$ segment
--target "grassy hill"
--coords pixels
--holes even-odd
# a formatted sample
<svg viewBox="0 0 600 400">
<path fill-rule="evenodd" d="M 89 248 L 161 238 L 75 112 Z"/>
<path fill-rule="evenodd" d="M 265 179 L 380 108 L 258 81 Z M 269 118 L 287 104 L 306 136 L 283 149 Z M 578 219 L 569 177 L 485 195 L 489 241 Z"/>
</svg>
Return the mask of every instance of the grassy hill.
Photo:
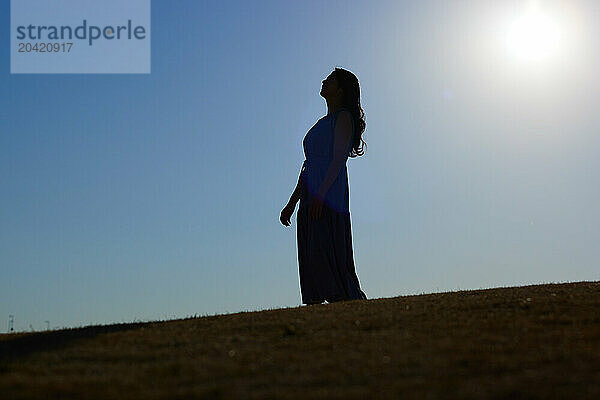
<svg viewBox="0 0 600 400">
<path fill-rule="evenodd" d="M 473 399 L 600 399 L 600 282 L 579 282 L 439 293 L 364 300 L 157 322 L 95 326 L 57 331 L 0 335 L 0 397 L 4 399 L 57 398 L 74 399 L 226 399 L 231 398 L 254 399 L 443 399 L 450 398 Z"/>
</svg>

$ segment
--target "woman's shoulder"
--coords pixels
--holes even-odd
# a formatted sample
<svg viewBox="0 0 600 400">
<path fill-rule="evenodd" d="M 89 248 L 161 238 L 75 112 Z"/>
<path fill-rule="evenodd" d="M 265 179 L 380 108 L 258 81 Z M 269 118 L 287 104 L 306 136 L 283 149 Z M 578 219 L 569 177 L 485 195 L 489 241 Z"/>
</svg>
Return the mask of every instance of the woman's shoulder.
<svg viewBox="0 0 600 400">
<path fill-rule="evenodd" d="M 342 108 L 332 113 L 332 115 L 334 122 L 337 121 L 340 117 L 353 119 L 353 115 L 351 110 L 347 108 Z"/>
<path fill-rule="evenodd" d="M 351 111 L 350 108 L 344 107 L 343 107 L 324 116 L 324 118 L 327 117 L 331 117 L 339 115 L 341 112 L 346 111 L 350 113 L 351 115 Z"/>
<path fill-rule="evenodd" d="M 339 110 L 338 110 L 331 114 L 333 115 L 332 121 L 334 126 L 335 126 L 337 122 L 340 117 L 344 118 L 348 118 L 353 126 L 354 124 L 353 116 L 351 110 L 347 108 L 343 108 Z"/>
</svg>

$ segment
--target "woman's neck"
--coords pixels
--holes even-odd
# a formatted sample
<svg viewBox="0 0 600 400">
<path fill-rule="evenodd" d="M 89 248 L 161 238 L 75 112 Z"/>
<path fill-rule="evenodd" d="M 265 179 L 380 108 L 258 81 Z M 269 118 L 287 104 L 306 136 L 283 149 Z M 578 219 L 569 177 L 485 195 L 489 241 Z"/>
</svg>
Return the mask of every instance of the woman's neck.
<svg viewBox="0 0 600 400">
<path fill-rule="evenodd" d="M 328 99 L 331 101 L 327 101 L 327 115 L 333 114 L 343 108 L 343 107 L 339 98 L 334 98 L 336 99 Z"/>
<path fill-rule="evenodd" d="M 328 106 L 327 115 L 329 115 L 339 111 L 344 108 L 340 105 L 338 105 L 331 107 L 332 106 Z"/>
</svg>

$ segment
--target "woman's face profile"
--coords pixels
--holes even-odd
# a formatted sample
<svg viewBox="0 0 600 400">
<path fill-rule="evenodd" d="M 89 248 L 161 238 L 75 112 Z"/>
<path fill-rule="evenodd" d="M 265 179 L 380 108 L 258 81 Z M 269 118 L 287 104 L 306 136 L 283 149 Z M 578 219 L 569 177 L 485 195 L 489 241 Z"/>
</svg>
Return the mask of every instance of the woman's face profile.
<svg viewBox="0 0 600 400">
<path fill-rule="evenodd" d="M 335 72 L 331 72 L 327 78 L 323 82 L 322 80 L 321 96 L 327 99 L 335 97 L 337 94 L 338 88 L 338 84 L 337 80 L 335 76 Z"/>
</svg>

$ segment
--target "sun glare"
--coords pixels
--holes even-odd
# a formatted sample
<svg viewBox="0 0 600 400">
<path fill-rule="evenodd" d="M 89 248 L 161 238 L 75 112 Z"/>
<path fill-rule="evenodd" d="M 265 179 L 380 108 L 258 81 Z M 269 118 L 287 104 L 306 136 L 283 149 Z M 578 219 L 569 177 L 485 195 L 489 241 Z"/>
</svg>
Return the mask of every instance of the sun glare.
<svg viewBox="0 0 600 400">
<path fill-rule="evenodd" d="M 549 16 L 537 9 L 530 9 L 510 24 L 506 33 L 506 45 L 508 50 L 514 58 L 521 62 L 534 63 L 544 62 L 557 55 L 560 45 L 561 37 L 560 26 Z"/>
</svg>

